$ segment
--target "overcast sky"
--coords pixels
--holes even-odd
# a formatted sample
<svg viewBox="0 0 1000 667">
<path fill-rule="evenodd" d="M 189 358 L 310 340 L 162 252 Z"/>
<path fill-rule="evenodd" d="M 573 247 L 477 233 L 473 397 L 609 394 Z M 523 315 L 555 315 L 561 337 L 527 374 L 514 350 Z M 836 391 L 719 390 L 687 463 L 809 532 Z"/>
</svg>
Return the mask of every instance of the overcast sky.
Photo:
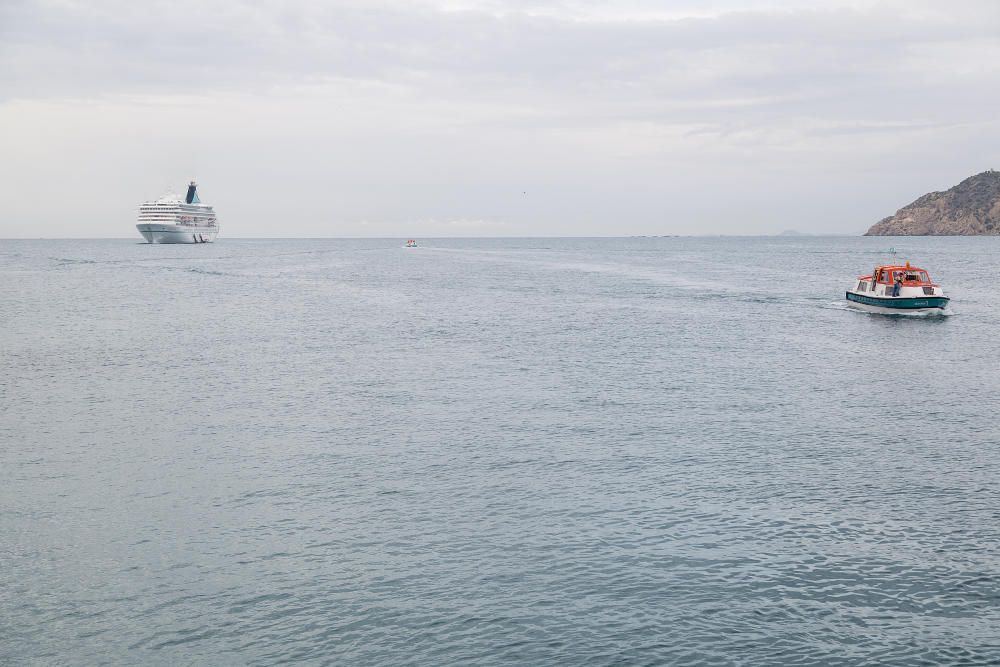
<svg viewBox="0 0 1000 667">
<path fill-rule="evenodd" d="M 469 236 L 670 234 L 857 233 L 928 190 L 945 189 L 967 176 L 1000 165 L 1000 0 L 703 0 L 606 2 L 594 0 L 263 0 L 0 0 L 0 237 L 134 236 L 135 206 L 198 179 L 204 202 L 216 205 L 224 236 Z"/>
</svg>

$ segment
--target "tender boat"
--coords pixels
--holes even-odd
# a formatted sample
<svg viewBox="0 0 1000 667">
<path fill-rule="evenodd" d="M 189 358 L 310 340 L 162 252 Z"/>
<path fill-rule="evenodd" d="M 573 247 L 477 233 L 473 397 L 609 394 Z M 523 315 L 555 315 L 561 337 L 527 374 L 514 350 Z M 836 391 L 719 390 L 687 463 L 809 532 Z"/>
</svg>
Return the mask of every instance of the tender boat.
<svg viewBox="0 0 1000 667">
<path fill-rule="evenodd" d="M 417 243 L 416 240 L 412 239 L 408 239 L 406 242 L 405 247 L 410 248 L 417 247 Z"/>
<path fill-rule="evenodd" d="M 872 274 L 859 277 L 854 288 L 846 291 L 846 298 L 851 305 L 870 312 L 893 314 L 942 311 L 948 304 L 950 299 L 944 295 L 940 286 L 932 282 L 926 270 L 911 266 L 908 261 L 905 265 L 892 265 L 876 266 Z"/>
</svg>

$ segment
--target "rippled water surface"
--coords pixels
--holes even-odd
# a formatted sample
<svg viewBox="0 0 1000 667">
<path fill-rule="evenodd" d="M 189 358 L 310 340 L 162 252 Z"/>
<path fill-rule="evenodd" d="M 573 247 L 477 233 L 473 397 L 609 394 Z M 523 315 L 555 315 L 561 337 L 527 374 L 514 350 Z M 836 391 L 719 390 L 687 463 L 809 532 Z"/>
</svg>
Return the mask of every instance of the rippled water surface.
<svg viewBox="0 0 1000 667">
<path fill-rule="evenodd" d="M 395 240 L 221 241 L 211 246 L 151 246 L 128 241 L 0 241 L 0 664 L 357 664 L 568 665 L 683 664 L 986 664 L 1000 660 L 1000 238 L 806 238 L 427 240 L 414 250 Z M 877 317 L 844 308 L 843 291 L 882 258 L 890 245 L 931 272 L 954 300 L 944 317 Z"/>
</svg>

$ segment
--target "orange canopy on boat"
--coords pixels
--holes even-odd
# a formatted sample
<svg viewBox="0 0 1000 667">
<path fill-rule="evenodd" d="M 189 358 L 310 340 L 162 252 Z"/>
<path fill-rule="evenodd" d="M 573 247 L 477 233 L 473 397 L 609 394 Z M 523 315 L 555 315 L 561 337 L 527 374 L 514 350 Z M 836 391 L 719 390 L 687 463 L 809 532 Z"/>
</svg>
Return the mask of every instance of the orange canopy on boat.
<svg viewBox="0 0 1000 667">
<path fill-rule="evenodd" d="M 871 280 L 875 278 L 877 283 L 886 284 L 894 284 L 899 278 L 904 286 L 935 286 L 926 270 L 918 267 L 913 267 L 908 262 L 904 265 L 877 265 L 871 275 L 859 276 L 859 280 Z"/>
</svg>

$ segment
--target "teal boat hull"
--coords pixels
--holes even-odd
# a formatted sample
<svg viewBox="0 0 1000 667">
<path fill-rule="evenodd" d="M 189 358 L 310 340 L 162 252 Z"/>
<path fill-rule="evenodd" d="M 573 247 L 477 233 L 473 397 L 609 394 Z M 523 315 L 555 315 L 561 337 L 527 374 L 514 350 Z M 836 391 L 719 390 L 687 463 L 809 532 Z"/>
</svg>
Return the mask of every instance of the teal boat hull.
<svg viewBox="0 0 1000 667">
<path fill-rule="evenodd" d="M 940 309 L 945 309 L 950 301 L 949 297 L 941 296 L 907 297 L 882 297 L 862 295 L 847 291 L 846 296 L 847 300 L 860 305 L 887 309 L 901 312 Z"/>
</svg>

